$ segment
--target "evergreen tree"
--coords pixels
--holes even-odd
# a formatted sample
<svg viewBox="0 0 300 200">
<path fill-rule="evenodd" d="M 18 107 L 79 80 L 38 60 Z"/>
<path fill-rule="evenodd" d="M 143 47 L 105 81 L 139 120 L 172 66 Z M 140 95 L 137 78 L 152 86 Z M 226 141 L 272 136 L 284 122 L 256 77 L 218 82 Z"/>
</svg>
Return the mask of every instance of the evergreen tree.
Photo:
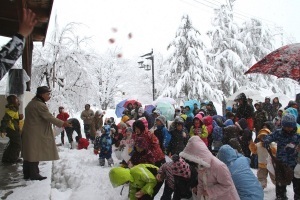
<svg viewBox="0 0 300 200">
<path fill-rule="evenodd" d="M 239 28 L 237 24 L 233 19 L 232 10 L 226 5 L 221 5 L 219 9 L 215 9 L 215 15 L 212 21 L 213 29 L 207 32 L 207 33 L 211 40 L 211 48 L 206 49 L 206 54 L 208 63 L 214 66 L 223 73 L 218 76 L 219 83 L 218 88 L 223 91 L 224 95 L 228 97 L 235 92 L 236 92 L 239 87 L 247 83 L 246 76 L 243 75 L 247 68 L 244 63 L 247 63 L 248 55 L 247 49 L 245 45 L 240 41 L 238 39 Z"/>
<path fill-rule="evenodd" d="M 217 70 L 212 66 L 207 64 L 205 60 L 201 55 L 204 46 L 201 40 L 199 31 L 194 28 L 188 15 L 182 17 L 181 24 L 178 29 L 176 33 L 175 39 L 169 44 L 168 48 L 171 52 L 170 58 L 167 60 L 169 67 L 165 73 L 166 85 L 165 89 L 162 94 L 165 96 L 169 96 L 175 98 L 181 97 L 182 95 L 186 99 L 210 99 L 220 101 L 221 99 L 221 92 L 218 90 L 214 90 L 211 86 L 211 84 L 216 82 L 217 78 L 216 75 L 221 72 Z"/>
</svg>

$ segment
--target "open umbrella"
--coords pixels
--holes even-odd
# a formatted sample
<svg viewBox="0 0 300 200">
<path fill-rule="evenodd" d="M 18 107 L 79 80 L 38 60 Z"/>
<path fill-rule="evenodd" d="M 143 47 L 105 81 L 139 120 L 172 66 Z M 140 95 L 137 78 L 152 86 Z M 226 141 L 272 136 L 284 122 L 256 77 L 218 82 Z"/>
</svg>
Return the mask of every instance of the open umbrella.
<svg viewBox="0 0 300 200">
<path fill-rule="evenodd" d="M 294 43 L 296 44 L 292 44 L 284 46 L 272 52 L 266 56 L 261 60 L 251 67 L 245 74 L 254 73 L 258 73 L 274 75 L 278 77 L 279 78 L 290 78 L 295 80 L 299 82 L 300 84 L 300 43 Z"/>
<path fill-rule="evenodd" d="M 145 105 L 145 109 L 144 110 L 149 114 L 151 114 L 153 109 L 156 107 L 153 105 Z"/>
<path fill-rule="evenodd" d="M 127 100 L 126 98 L 125 100 L 123 100 L 116 105 L 115 113 L 117 117 L 122 117 L 123 113 L 123 112 L 125 109 L 124 105 Z"/>
<path fill-rule="evenodd" d="M 134 103 L 138 103 L 138 105 L 141 105 L 141 103 L 134 99 L 127 99 L 123 106 L 125 109 L 128 105 L 129 104 L 131 103 L 133 106 Z"/>
<path fill-rule="evenodd" d="M 165 119 L 171 121 L 174 119 L 175 109 L 173 105 L 171 103 L 167 102 L 158 102 L 156 108 L 156 109 L 160 111 L 161 115 L 163 115 L 167 118 Z"/>
<path fill-rule="evenodd" d="M 173 98 L 169 97 L 161 97 L 159 98 L 153 102 L 153 105 L 157 105 L 158 102 L 167 102 L 173 105 L 177 103 L 176 102 Z"/>
</svg>

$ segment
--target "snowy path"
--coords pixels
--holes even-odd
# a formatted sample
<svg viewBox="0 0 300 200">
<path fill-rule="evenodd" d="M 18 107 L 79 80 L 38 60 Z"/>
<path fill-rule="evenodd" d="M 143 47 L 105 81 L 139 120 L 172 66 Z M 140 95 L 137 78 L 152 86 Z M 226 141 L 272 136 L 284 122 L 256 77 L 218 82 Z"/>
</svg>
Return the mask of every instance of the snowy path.
<svg viewBox="0 0 300 200">
<path fill-rule="evenodd" d="M 94 155 L 92 146 L 87 150 L 71 150 L 66 147 L 59 147 L 60 160 L 52 162 L 41 162 L 40 166 L 41 174 L 49 177 L 45 180 L 41 181 L 27 181 L 21 180 L 25 187 L 19 187 L 14 189 L 12 194 L 7 197 L 8 200 L 31 200 L 35 199 L 42 200 L 80 200 L 84 199 L 91 200 L 101 199 L 110 200 L 123 200 L 127 199 L 128 187 L 125 187 L 122 193 L 122 197 L 120 194 L 122 187 L 113 188 L 109 182 L 108 173 L 111 168 L 106 166 L 102 168 L 98 163 L 98 156 Z M 275 187 L 269 179 L 267 190 L 265 188 L 265 200 L 271 200 L 275 199 Z M 288 195 L 289 199 L 293 199 L 292 185 L 288 186 Z M 156 200 L 160 199 L 162 188 L 156 198 Z M 114 154 L 113 156 L 115 163 L 119 163 Z M 256 170 L 252 171 L 256 174 Z"/>
</svg>

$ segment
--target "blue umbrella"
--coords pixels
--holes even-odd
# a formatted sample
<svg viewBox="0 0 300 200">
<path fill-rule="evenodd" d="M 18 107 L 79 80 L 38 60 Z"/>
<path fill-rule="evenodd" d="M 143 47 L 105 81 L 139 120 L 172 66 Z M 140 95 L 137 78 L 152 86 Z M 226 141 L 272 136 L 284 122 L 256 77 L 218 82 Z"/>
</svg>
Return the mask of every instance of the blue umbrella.
<svg viewBox="0 0 300 200">
<path fill-rule="evenodd" d="M 126 98 L 125 100 L 123 100 L 116 105 L 115 113 L 118 118 L 119 116 L 119 118 L 123 116 L 123 112 L 125 109 L 123 105 L 124 105 L 127 100 Z"/>
<path fill-rule="evenodd" d="M 149 114 L 151 114 L 153 109 L 156 107 L 153 105 L 146 105 L 144 110 Z"/>
</svg>

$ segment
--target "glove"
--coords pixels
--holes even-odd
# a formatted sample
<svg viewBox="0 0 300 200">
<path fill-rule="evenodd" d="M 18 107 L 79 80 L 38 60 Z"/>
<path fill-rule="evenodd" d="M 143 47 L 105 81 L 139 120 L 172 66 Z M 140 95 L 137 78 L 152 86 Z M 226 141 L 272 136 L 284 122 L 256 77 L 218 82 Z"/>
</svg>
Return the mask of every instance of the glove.
<svg viewBox="0 0 300 200">
<path fill-rule="evenodd" d="M 6 133 L 1 133 L 1 137 L 4 138 L 6 137 Z"/>
<path fill-rule="evenodd" d="M 94 149 L 94 154 L 97 155 L 99 154 L 99 150 L 98 149 Z"/>
</svg>

